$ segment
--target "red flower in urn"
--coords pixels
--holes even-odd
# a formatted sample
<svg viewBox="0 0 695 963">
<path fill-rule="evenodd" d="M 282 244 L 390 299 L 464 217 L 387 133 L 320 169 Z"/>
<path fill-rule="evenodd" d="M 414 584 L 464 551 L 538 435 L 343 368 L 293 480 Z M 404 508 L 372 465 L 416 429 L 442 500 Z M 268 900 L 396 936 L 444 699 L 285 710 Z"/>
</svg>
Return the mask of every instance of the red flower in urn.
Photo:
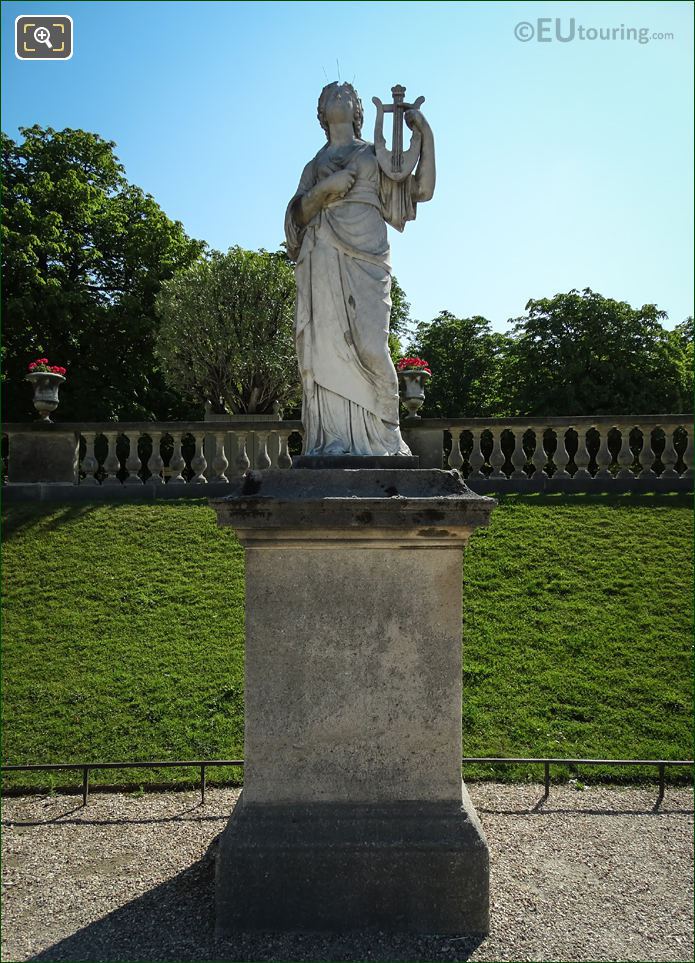
<svg viewBox="0 0 695 963">
<path fill-rule="evenodd" d="M 66 368 L 58 365 L 51 365 L 47 358 L 39 358 L 28 365 L 28 371 L 31 373 L 49 373 L 58 374 L 62 376 L 66 376 Z"/>
<path fill-rule="evenodd" d="M 411 356 L 400 359 L 396 365 L 401 391 L 401 398 L 402 402 L 408 410 L 408 419 L 420 418 L 417 412 L 424 402 L 425 398 L 424 385 L 427 378 L 431 377 L 431 372 L 428 362 L 418 357 Z"/>
<path fill-rule="evenodd" d="M 428 362 L 418 357 L 405 357 L 399 360 L 396 365 L 397 372 L 416 370 L 431 376 L 431 371 Z"/>
<path fill-rule="evenodd" d="M 66 368 L 59 365 L 52 365 L 47 358 L 39 358 L 29 364 L 26 379 L 32 383 L 34 388 L 34 394 L 33 403 L 40 416 L 41 421 L 50 422 L 49 414 L 57 408 L 59 401 L 58 394 L 59 388 L 65 379 L 66 373 Z"/>
</svg>

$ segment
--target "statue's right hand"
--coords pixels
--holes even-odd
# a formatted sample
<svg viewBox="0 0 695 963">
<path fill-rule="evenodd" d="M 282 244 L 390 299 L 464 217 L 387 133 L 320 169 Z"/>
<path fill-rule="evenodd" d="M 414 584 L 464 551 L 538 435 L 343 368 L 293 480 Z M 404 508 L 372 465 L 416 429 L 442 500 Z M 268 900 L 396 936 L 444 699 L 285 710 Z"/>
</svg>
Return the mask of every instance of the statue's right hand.
<svg viewBox="0 0 695 963">
<path fill-rule="evenodd" d="M 324 194 L 327 199 L 339 198 L 344 196 L 352 187 L 356 178 L 356 172 L 350 169 L 346 169 L 335 172 L 321 182 Z"/>
</svg>

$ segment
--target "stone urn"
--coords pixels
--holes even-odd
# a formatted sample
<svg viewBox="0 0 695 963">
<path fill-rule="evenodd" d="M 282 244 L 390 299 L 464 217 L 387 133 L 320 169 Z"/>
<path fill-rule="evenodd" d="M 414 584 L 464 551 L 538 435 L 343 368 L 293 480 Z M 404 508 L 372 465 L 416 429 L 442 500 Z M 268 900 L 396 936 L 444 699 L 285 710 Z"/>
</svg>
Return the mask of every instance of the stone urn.
<svg viewBox="0 0 695 963">
<path fill-rule="evenodd" d="M 39 420 L 46 422 L 51 422 L 49 415 L 56 409 L 59 403 L 59 388 L 66 379 L 63 375 L 51 372 L 43 371 L 39 372 L 30 372 L 24 379 L 32 383 L 34 391 L 33 404 L 40 416 Z"/>
<path fill-rule="evenodd" d="M 425 398 L 425 384 L 431 376 L 428 370 L 421 368 L 406 368 L 397 371 L 399 381 L 401 400 L 409 412 L 405 420 L 420 419 L 418 411 L 423 405 Z"/>
</svg>

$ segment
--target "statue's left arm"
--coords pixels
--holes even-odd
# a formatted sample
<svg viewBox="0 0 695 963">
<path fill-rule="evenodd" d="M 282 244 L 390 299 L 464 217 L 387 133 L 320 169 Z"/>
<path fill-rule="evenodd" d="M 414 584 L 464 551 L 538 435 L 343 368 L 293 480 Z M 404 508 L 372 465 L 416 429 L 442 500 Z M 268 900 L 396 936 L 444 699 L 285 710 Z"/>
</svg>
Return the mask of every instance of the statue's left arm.
<svg viewBox="0 0 695 963">
<path fill-rule="evenodd" d="M 420 110 L 412 109 L 405 112 L 404 119 L 409 129 L 418 131 L 422 138 L 422 142 L 419 161 L 414 174 L 415 187 L 413 200 L 417 202 L 425 202 L 430 200 L 434 193 L 436 178 L 435 149 L 432 130 L 428 122 Z"/>
</svg>

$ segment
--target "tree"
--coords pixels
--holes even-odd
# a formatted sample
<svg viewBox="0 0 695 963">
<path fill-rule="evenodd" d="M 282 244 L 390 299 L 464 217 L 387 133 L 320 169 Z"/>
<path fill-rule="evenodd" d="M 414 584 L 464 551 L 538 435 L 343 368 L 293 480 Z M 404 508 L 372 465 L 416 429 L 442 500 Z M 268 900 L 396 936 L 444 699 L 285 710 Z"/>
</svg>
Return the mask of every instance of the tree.
<svg viewBox="0 0 695 963">
<path fill-rule="evenodd" d="M 531 300 L 526 305 L 527 316 L 513 320 L 513 335 L 507 355 L 507 383 L 510 413 L 522 415 L 638 414 L 682 411 L 691 400 L 683 397 L 684 350 L 659 323 L 667 316 L 652 303 L 638 309 L 598 294 L 588 288 L 580 292 L 574 289 L 549 299 Z"/>
<path fill-rule="evenodd" d="M 692 411 L 694 384 L 694 369 L 695 365 L 694 346 L 694 321 L 692 315 L 676 326 L 670 334 L 682 358 L 681 375 L 681 395 L 683 399 L 683 406 L 680 410 L 684 412 Z"/>
<path fill-rule="evenodd" d="M 156 350 L 167 378 L 196 403 L 209 402 L 215 412 L 246 413 L 265 413 L 296 403 L 301 393 L 293 330 L 295 283 L 292 265 L 284 252 L 248 251 L 235 245 L 225 254 L 213 252 L 163 284 L 157 300 L 157 309 L 161 317 Z"/>
<path fill-rule="evenodd" d="M 409 328 L 411 323 L 410 314 L 410 304 L 407 300 L 405 294 L 396 277 L 392 275 L 391 282 L 391 295 L 392 305 L 390 317 L 390 326 L 388 343 L 390 353 L 394 363 L 402 356 L 404 340 L 409 336 Z"/>
<path fill-rule="evenodd" d="M 420 414 L 426 417 L 448 417 L 481 416 L 502 414 L 501 388 L 502 364 L 506 342 L 505 336 L 491 331 L 490 321 L 482 317 L 460 318 L 447 311 L 443 311 L 431 322 L 418 324 L 414 340 L 408 351 L 430 363 L 433 375 L 426 388 L 426 399 Z"/>
<path fill-rule="evenodd" d="M 161 282 L 199 257 L 205 245 L 186 236 L 181 224 L 169 219 L 151 197 L 127 181 L 112 142 L 85 131 L 68 129 L 61 131 L 35 126 L 21 129 L 24 140 L 18 144 L 2 133 L 3 197 L 2 222 L 3 262 L 3 302 L 5 365 L 3 388 L 6 415 L 15 420 L 34 417 L 29 388 L 23 381 L 27 363 L 40 354 L 68 368 L 68 379 L 61 392 L 60 417 L 65 420 L 152 419 L 186 415 L 177 386 L 167 388 L 152 354 L 157 323 L 153 304 Z"/>
</svg>

